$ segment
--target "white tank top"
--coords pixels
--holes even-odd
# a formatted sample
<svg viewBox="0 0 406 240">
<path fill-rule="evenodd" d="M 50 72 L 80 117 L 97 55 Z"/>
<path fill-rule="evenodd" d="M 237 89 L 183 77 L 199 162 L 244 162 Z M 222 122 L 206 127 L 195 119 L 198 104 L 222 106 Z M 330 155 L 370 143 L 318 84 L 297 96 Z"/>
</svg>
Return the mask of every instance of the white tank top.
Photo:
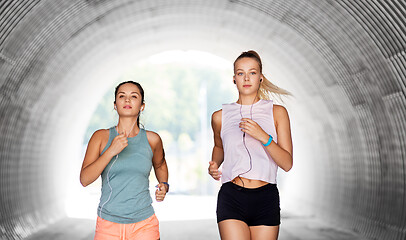
<svg viewBox="0 0 406 240">
<path fill-rule="evenodd" d="M 240 129 L 239 124 L 241 121 L 240 106 L 243 118 L 251 118 L 251 105 L 241 105 L 236 103 L 222 104 L 222 123 L 220 135 L 222 139 L 224 154 L 224 161 L 222 167 L 222 183 L 228 182 L 239 176 L 249 179 L 260 180 L 270 183 L 276 184 L 277 171 L 278 167 L 264 147 L 261 142 L 255 139 L 248 134 L 245 135 L 245 141 L 246 149 L 243 142 L 243 133 Z M 252 118 L 265 132 L 273 137 L 273 141 L 277 142 L 277 137 L 273 114 L 273 100 L 261 100 L 252 105 Z M 252 167 L 250 171 L 250 159 L 249 154 L 251 155 L 252 163 Z M 249 152 L 248 155 L 247 148 Z"/>
</svg>

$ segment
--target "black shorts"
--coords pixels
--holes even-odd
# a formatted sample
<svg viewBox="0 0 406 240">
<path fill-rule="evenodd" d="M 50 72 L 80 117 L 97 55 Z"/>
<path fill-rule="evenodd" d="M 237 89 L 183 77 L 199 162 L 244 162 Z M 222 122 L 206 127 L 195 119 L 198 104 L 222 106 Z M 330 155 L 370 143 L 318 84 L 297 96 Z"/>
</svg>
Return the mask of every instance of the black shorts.
<svg viewBox="0 0 406 240">
<path fill-rule="evenodd" d="M 241 220 L 249 226 L 257 226 L 261 225 L 270 226 L 275 226 L 280 225 L 280 206 L 279 193 L 276 184 L 268 184 L 258 188 L 253 189 L 241 187 L 231 182 L 227 182 L 222 185 L 218 194 L 217 209 L 217 221 L 218 223 L 224 220 L 231 219 Z"/>
</svg>

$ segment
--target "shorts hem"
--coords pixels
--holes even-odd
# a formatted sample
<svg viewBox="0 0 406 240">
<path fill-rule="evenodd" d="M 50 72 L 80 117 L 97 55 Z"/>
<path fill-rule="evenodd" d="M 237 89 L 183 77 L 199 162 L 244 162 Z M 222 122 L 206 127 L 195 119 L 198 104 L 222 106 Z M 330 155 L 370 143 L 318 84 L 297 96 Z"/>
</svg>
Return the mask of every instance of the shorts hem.
<svg viewBox="0 0 406 240">
<path fill-rule="evenodd" d="M 249 227 L 254 226 L 278 226 L 282 223 L 281 222 L 277 223 L 270 223 L 272 224 L 266 223 L 246 223 L 248 222 L 242 219 L 236 218 L 223 218 L 225 219 L 217 220 L 217 224 L 218 224 L 223 221 L 228 220 L 236 220 L 241 221 L 248 225 Z"/>
<path fill-rule="evenodd" d="M 281 223 L 280 222 L 276 224 L 263 224 L 261 223 L 257 224 L 252 224 L 247 226 L 279 226 Z"/>
<path fill-rule="evenodd" d="M 217 223 L 220 223 L 221 221 L 230 220 L 236 220 L 241 221 L 245 223 L 246 223 L 246 221 L 242 219 L 237 218 L 233 218 L 229 217 L 230 218 L 226 218 L 219 220 L 217 220 Z"/>
</svg>

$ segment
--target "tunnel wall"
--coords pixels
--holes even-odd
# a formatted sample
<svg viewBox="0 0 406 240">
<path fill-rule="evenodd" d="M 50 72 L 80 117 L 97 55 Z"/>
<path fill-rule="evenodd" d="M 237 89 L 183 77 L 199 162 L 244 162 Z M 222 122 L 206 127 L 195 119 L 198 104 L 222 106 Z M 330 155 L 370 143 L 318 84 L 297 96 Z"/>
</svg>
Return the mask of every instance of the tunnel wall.
<svg viewBox="0 0 406 240">
<path fill-rule="evenodd" d="M 310 194 L 300 197 L 315 214 L 331 222 L 376 239 L 405 239 L 406 212 L 405 201 L 406 118 L 405 33 L 405 4 L 401 1 L 259 1 L 111 1 L 93 0 L 89 1 L 4 1 L 0 4 L 0 141 L 0 192 L 0 233 L 8 239 L 19 239 L 64 216 L 63 205 L 64 192 L 56 180 L 61 172 L 53 169 L 66 165 L 66 160 L 56 158 L 58 150 L 65 151 L 59 143 L 76 141 L 74 136 L 66 137 L 71 129 L 80 128 L 80 119 L 73 117 L 62 120 L 60 106 L 67 105 L 74 110 L 80 108 L 80 103 L 72 103 L 78 95 L 70 93 L 74 91 L 85 91 L 89 85 L 69 82 L 67 77 L 78 64 L 87 64 L 83 59 L 90 59 L 89 52 L 102 51 L 111 45 L 109 51 L 122 50 L 116 42 L 131 35 L 138 43 L 142 55 L 176 47 L 205 49 L 233 59 L 238 52 L 231 49 L 256 47 L 265 59 L 273 57 L 266 53 L 272 42 L 283 43 L 311 66 L 290 58 L 291 68 L 309 75 L 298 82 L 299 99 L 311 100 L 309 105 L 297 104 L 310 113 L 304 121 L 313 132 L 302 131 L 313 139 L 301 138 L 299 144 L 308 145 L 313 150 L 306 156 L 293 156 L 308 164 L 307 172 L 296 172 L 297 176 L 305 178 Z M 64 136 L 53 136 L 60 126 L 65 126 Z M 296 34 L 294 38 L 285 32 L 285 27 Z M 255 34 L 260 37 L 242 36 L 241 32 Z M 312 79 L 309 73 L 311 68 L 316 76 Z M 64 96 L 61 100 L 54 89 Z"/>
</svg>

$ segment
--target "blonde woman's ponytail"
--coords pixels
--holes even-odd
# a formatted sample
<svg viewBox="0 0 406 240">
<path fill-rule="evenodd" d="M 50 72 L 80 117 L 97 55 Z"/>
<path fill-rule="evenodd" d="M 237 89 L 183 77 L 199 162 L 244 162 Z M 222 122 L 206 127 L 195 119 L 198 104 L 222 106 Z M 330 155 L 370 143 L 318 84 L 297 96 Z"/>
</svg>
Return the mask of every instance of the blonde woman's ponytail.
<svg viewBox="0 0 406 240">
<path fill-rule="evenodd" d="M 292 94 L 288 91 L 284 89 L 280 88 L 274 84 L 269 81 L 264 75 L 262 75 L 262 79 L 263 79 L 260 86 L 258 94 L 260 99 L 264 99 L 268 100 L 272 98 L 270 97 L 273 96 L 277 98 L 281 101 L 283 102 L 281 95 L 292 96 Z"/>
</svg>

